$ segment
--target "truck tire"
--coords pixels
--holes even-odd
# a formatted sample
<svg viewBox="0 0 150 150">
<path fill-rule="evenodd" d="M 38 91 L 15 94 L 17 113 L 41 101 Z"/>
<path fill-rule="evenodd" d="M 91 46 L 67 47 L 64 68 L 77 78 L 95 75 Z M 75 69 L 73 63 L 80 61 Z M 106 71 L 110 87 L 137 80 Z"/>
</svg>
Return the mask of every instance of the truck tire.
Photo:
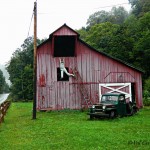
<svg viewBox="0 0 150 150">
<path fill-rule="evenodd" d="M 115 111 L 111 111 L 109 115 L 109 118 L 113 119 L 115 116 Z"/>
<path fill-rule="evenodd" d="M 133 107 L 133 114 L 136 114 L 138 110 L 138 108 L 137 107 Z"/>
<path fill-rule="evenodd" d="M 94 116 L 93 118 L 93 115 L 90 115 L 90 120 L 93 120 Z"/>
<path fill-rule="evenodd" d="M 130 114 L 128 115 L 132 116 L 134 112 L 132 105 L 132 103 L 129 103 Z"/>
</svg>

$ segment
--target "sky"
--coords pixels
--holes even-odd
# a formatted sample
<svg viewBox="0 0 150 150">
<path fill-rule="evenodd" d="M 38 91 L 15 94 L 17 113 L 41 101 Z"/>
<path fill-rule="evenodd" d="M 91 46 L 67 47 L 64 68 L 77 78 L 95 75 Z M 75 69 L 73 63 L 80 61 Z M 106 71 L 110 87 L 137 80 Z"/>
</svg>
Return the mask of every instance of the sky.
<svg viewBox="0 0 150 150">
<path fill-rule="evenodd" d="M 79 29 L 82 27 L 86 27 L 86 23 L 89 16 L 97 11 L 105 10 L 106 11 L 110 11 L 113 6 L 117 7 L 122 6 L 128 11 L 130 10 L 130 6 L 127 0 L 37 0 L 37 37 L 40 39 L 48 38 L 50 34 L 65 23 L 70 27 L 75 30 L 75 29 Z M 0 64 L 5 65 L 11 58 L 14 51 L 18 48 L 20 48 L 26 38 L 33 35 L 33 21 L 32 17 L 34 5 L 35 0 L 0 0 L 0 56 Z"/>
</svg>

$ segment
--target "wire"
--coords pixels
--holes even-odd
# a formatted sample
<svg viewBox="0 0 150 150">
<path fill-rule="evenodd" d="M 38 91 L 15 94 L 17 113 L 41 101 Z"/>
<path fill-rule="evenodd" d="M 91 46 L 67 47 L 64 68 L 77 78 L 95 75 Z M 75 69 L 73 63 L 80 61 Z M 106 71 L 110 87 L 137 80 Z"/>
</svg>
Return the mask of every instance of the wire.
<svg viewBox="0 0 150 150">
<path fill-rule="evenodd" d="M 29 37 L 30 30 L 32 22 L 32 21 L 34 14 L 34 10 L 31 17 L 31 19 L 28 31 L 27 38 Z M 37 0 L 36 1 L 37 3 Z"/>
<path fill-rule="evenodd" d="M 30 23 L 28 32 L 27 37 L 28 39 L 29 36 L 31 25 L 34 13 L 32 13 L 32 15 Z"/>
<path fill-rule="evenodd" d="M 94 9 L 105 8 L 115 6 L 128 4 L 130 3 L 120 3 L 122 4 L 111 5 L 109 6 L 105 6 L 96 8 Z"/>
</svg>

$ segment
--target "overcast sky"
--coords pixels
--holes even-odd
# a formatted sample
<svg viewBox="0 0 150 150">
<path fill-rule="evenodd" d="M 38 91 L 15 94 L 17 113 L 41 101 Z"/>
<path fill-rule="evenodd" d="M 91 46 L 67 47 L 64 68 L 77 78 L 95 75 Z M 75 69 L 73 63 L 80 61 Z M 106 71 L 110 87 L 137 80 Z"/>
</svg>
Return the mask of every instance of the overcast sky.
<svg viewBox="0 0 150 150">
<path fill-rule="evenodd" d="M 73 29 L 79 29 L 84 26 L 85 28 L 88 17 L 92 14 L 97 11 L 104 10 L 109 11 L 114 6 L 119 7 L 117 6 L 122 6 L 126 8 L 126 10 L 130 11 L 130 5 L 128 4 L 128 0 L 37 0 L 37 5 L 38 13 L 37 20 L 38 18 L 37 25 L 37 35 L 40 39 L 44 38 L 48 38 L 49 34 L 54 31 L 65 23 Z M 0 0 L 0 56 L 0 64 L 5 64 L 9 61 L 11 57 L 13 52 L 22 45 L 24 41 L 27 37 L 31 20 L 35 0 Z M 30 30 L 29 36 L 33 36 L 33 19 Z"/>
</svg>

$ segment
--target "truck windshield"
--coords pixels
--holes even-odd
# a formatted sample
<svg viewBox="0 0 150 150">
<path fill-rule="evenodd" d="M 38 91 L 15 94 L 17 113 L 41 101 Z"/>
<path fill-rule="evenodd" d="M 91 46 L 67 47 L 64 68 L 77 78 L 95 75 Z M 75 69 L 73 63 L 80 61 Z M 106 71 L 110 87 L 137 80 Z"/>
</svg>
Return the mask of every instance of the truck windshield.
<svg viewBox="0 0 150 150">
<path fill-rule="evenodd" d="M 111 95 L 108 96 L 104 95 L 103 97 L 102 95 L 101 101 L 104 102 L 116 102 L 118 100 L 118 96 L 109 96 Z"/>
</svg>

